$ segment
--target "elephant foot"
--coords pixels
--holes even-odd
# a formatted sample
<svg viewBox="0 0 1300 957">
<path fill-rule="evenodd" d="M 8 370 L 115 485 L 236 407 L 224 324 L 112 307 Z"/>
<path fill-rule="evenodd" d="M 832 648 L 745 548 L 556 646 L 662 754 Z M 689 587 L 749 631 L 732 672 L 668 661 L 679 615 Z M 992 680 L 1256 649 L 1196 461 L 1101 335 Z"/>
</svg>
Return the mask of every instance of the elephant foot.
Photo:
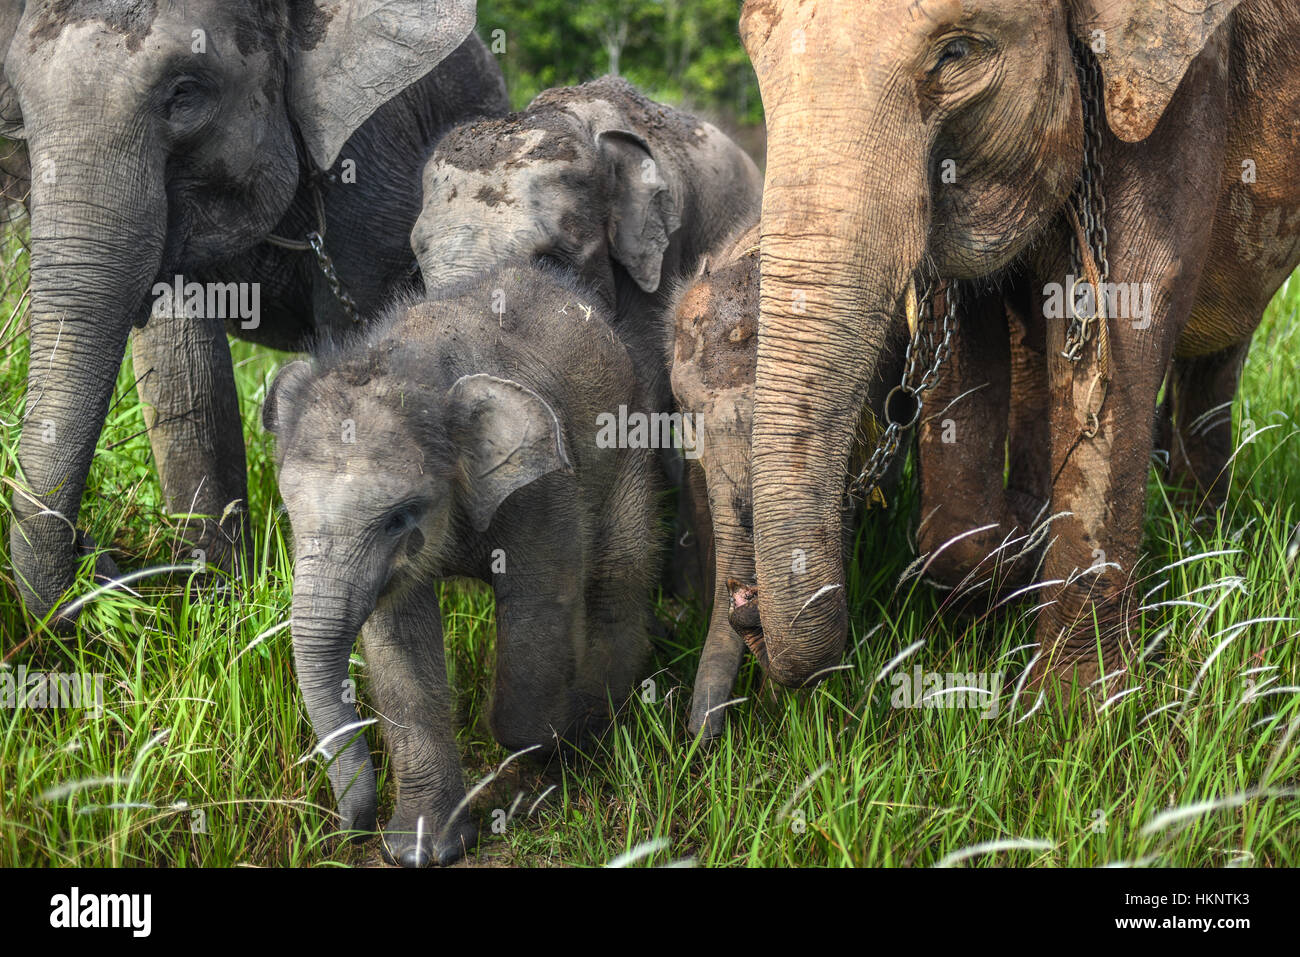
<svg viewBox="0 0 1300 957">
<path fill-rule="evenodd" d="M 983 612 L 990 601 L 995 601 L 1033 582 L 1042 553 L 1042 535 L 1037 528 L 1027 533 L 1022 530 L 1030 526 L 1012 520 L 973 534 L 969 528 L 924 529 L 919 537 L 918 550 L 926 557 L 921 574 L 927 585 L 952 594 L 945 602 L 948 609 L 960 612 Z"/>
<path fill-rule="evenodd" d="M 91 535 L 83 530 L 79 530 L 77 536 L 77 544 L 78 554 L 81 559 L 93 556 L 95 563 L 93 578 L 97 585 L 107 583 L 119 577 L 121 573 L 118 568 L 108 549 L 102 549 Z"/>
<path fill-rule="evenodd" d="M 469 818 L 467 810 L 461 810 L 455 819 L 439 829 L 430 828 L 423 817 L 417 817 L 413 823 L 400 823 L 395 819 L 386 826 L 383 833 L 383 856 L 388 863 L 413 868 L 450 865 L 466 855 L 478 842 L 478 826 Z"/>
<path fill-rule="evenodd" d="M 247 507 L 242 501 L 231 502 L 219 519 L 208 516 L 197 515 L 180 517 L 178 532 L 173 548 L 172 561 L 176 565 L 191 564 L 199 572 L 214 570 L 234 575 L 251 565 L 251 539 L 246 532 Z"/>
<path fill-rule="evenodd" d="M 576 705 L 571 713 L 575 715 L 557 737 L 553 737 L 542 749 L 529 755 L 531 760 L 545 760 L 547 749 L 553 746 L 556 753 L 567 755 L 585 751 L 603 739 L 614 725 L 614 717 L 610 713 L 607 702 L 592 695 L 578 694 L 576 698 Z"/>
<path fill-rule="evenodd" d="M 1097 624 L 1088 619 L 1064 625 L 1047 613 L 1038 625 L 1039 655 L 1032 666 L 1021 696 L 1032 705 L 1044 692 L 1049 698 L 1069 700 L 1087 697 L 1101 703 L 1119 692 L 1129 682 L 1138 657 L 1128 639 L 1128 623 L 1114 613 L 1118 598 L 1097 606 Z"/>
<path fill-rule="evenodd" d="M 76 534 L 76 556 L 78 560 L 93 558 L 94 564 L 91 578 L 96 587 L 108 584 L 122 575 L 107 549 L 101 549 L 91 534 L 83 530 L 78 530 Z M 75 599 L 56 608 L 49 621 L 56 633 L 69 634 L 75 630 L 75 624 L 83 605 Z"/>
</svg>

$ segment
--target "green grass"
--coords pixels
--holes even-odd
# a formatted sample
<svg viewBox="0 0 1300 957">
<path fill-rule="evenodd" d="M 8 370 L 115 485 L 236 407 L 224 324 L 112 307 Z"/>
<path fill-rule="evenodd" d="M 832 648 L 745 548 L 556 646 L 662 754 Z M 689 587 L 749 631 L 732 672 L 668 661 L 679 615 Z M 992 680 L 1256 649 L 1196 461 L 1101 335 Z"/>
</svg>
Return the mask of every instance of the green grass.
<svg viewBox="0 0 1300 957">
<path fill-rule="evenodd" d="M 474 801 L 485 839 L 471 863 L 602 865 L 633 849 L 639 864 L 694 860 L 709 865 L 932 865 L 956 858 L 987 865 L 1088 866 L 1110 863 L 1206 866 L 1300 864 L 1300 730 L 1297 574 L 1285 561 L 1289 531 L 1300 518 L 1293 370 L 1300 350 L 1300 282 L 1293 281 L 1268 311 L 1247 366 L 1236 417 L 1275 426 L 1242 447 L 1229 506 L 1217 524 L 1197 523 L 1174 507 L 1154 477 L 1147 532 L 1146 589 L 1168 581 L 1149 598 L 1148 637 L 1166 631 L 1164 661 L 1138 670 L 1140 689 L 1103 708 L 1010 710 L 985 720 L 978 710 L 892 708 L 890 679 L 874 679 L 900 651 L 924 641 L 898 669 L 1017 674 L 1029 657 L 1030 624 L 1019 610 L 995 622 L 946 619 L 934 591 L 900 576 L 912 560 L 905 527 L 912 504 L 905 495 L 887 523 L 869 523 L 860 534 L 849 580 L 854 629 L 844 667 L 816 689 L 767 700 L 756 665 L 745 665 L 725 739 L 707 753 L 689 741 L 684 724 L 704 623 L 699 609 L 685 609 L 675 633 L 657 641 L 653 701 L 636 696 L 600 749 L 580 765 L 539 768 L 516 760 L 492 780 Z M 267 438 L 257 421 L 265 386 L 282 357 L 238 342 L 234 351 L 246 429 L 258 567 L 228 598 L 188 597 L 181 583 L 142 583 L 137 597 L 114 592 L 88 602 L 74 636 L 27 630 L 6 559 L 0 563 L 0 656 L 11 669 L 104 674 L 105 710 L 0 710 L 0 865 L 307 865 L 374 862 L 376 845 L 339 846 L 333 837 L 332 798 L 321 766 L 300 760 L 314 744 L 294 680 L 288 621 L 291 567 Z M 171 538 L 127 362 L 94 464 L 82 519 L 100 542 L 112 542 L 124 569 L 167 563 Z M 509 756 L 482 729 L 492 672 L 492 604 L 485 587 L 445 586 L 446 645 L 469 784 L 482 780 Z M 0 321 L 0 474 L 12 477 L 27 362 L 20 301 L 24 267 L 12 232 L 4 245 Z M 392 806 L 392 782 L 380 757 L 381 816 Z M 502 834 L 491 830 L 496 809 L 510 817 Z M 85 568 L 74 593 L 92 589 Z M 0 524 L 9 525 L 7 489 Z"/>
</svg>

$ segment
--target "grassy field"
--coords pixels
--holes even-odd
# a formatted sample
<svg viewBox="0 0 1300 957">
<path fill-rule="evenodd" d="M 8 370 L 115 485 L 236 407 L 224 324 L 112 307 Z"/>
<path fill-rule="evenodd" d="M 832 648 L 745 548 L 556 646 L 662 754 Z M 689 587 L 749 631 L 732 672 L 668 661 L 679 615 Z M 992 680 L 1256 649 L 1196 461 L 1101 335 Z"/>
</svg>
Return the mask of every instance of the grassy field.
<svg viewBox="0 0 1300 957">
<path fill-rule="evenodd" d="M 1180 513 L 1153 477 L 1143 584 L 1150 637 L 1164 636 L 1165 660 L 1139 671 L 1137 692 L 1071 712 L 1013 710 L 1009 691 L 1030 655 L 1031 626 L 1019 611 L 994 621 L 954 619 L 939 612 L 940 596 L 903 574 L 912 560 L 905 529 L 912 504 L 906 497 L 860 534 L 849 582 L 854 628 L 844 667 L 816 689 L 769 701 L 752 661 L 744 669 L 725 739 L 703 752 L 685 734 L 685 719 L 704 623 L 700 610 L 659 604 L 667 636 L 657 642 L 653 695 L 636 696 L 602 747 L 579 766 L 538 767 L 509 757 L 483 730 L 494 639 L 491 597 L 481 585 L 444 586 L 447 650 L 469 783 L 487 781 L 473 802 L 485 837 L 468 864 L 595 865 L 630 858 L 639 864 L 762 865 L 1300 865 L 1300 657 L 1297 653 L 1300 567 L 1287 557 L 1288 535 L 1300 518 L 1300 438 L 1296 434 L 1295 356 L 1300 355 L 1300 282 L 1293 280 L 1268 311 L 1247 366 L 1235 420 L 1266 431 L 1243 435 L 1228 509 L 1216 525 Z M 104 710 L 0 710 L 0 865 L 358 865 L 378 860 L 377 845 L 341 846 L 334 840 L 329 787 L 320 764 L 304 759 L 314 744 L 295 683 L 288 622 L 291 580 L 286 520 L 279 511 L 269 441 L 257 418 L 266 385 L 284 356 L 236 343 L 235 356 L 246 428 L 258 568 L 225 599 L 188 598 L 181 582 L 139 584 L 138 597 L 116 593 L 89 600 L 72 637 L 27 630 L 5 556 L 0 562 L 0 653 L 5 669 L 103 674 Z M 162 506 L 128 360 L 95 459 L 81 519 L 129 570 L 167 562 L 172 531 Z M 4 245 L 0 325 L 0 476 L 13 477 L 26 371 L 20 246 L 11 234 Z M 980 710 L 892 708 L 893 672 L 1004 672 L 1007 695 L 991 719 Z M 379 755 L 382 818 L 393 802 L 387 765 Z M 365 664 L 355 657 L 365 717 Z M 0 525 L 10 524 L 5 489 Z M 84 572 L 75 593 L 93 589 Z"/>
</svg>

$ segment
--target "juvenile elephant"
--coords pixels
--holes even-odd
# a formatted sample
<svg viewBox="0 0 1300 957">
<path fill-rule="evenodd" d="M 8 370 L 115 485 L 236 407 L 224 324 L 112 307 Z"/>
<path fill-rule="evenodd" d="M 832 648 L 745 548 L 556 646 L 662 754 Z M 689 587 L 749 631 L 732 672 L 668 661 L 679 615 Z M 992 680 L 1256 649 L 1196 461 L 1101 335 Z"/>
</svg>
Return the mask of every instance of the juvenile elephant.
<svg viewBox="0 0 1300 957">
<path fill-rule="evenodd" d="M 688 458 L 687 481 L 692 485 L 692 500 L 700 504 L 694 521 L 713 556 L 709 566 L 712 600 L 709 626 L 694 687 L 689 730 L 713 740 L 723 732 L 725 704 L 729 699 L 747 644 L 766 671 L 770 667 L 761 624 L 756 613 L 751 471 L 751 450 L 760 294 L 759 228 L 757 223 L 732 242 L 723 243 L 717 252 L 708 256 L 694 282 L 679 284 L 672 342 L 671 383 L 678 410 L 690 418 L 687 430 L 694 440 Z M 886 349 L 877 373 L 870 382 L 866 413 L 859 430 L 858 454 L 872 445 L 888 392 L 900 377 L 904 343 L 899 327 Z M 847 547 L 856 503 L 845 499 L 843 508 Z M 899 474 L 896 468 L 882 484 L 891 489 Z"/>
<path fill-rule="evenodd" d="M 398 787 L 396 811 L 386 828 L 386 854 L 405 865 L 448 864 L 474 843 L 476 830 L 462 804 L 465 792 L 452 724 L 435 581 L 456 575 L 490 582 L 496 596 L 497 666 L 490 722 L 495 738 L 508 749 L 550 749 L 598 731 L 640 677 L 649 649 L 649 590 L 656 573 L 657 475 L 649 443 L 622 442 L 606 428 L 609 420 L 642 415 L 640 373 L 612 329 L 608 309 L 560 271 L 531 267 L 488 274 L 441 299 L 397 307 L 358 343 L 317 359 L 315 368 L 300 360 L 282 370 L 265 400 L 264 425 L 277 435 L 280 485 L 294 532 L 293 638 L 299 683 L 321 748 L 332 758 L 329 772 L 345 829 L 373 830 L 376 810 L 374 774 L 350 696 L 343 696 L 352 644 L 361 631 L 373 704 L 390 750 Z"/>
<path fill-rule="evenodd" d="M 1047 505 L 1054 542 L 1041 560 L 1036 681 L 1049 675 L 1092 681 L 1130 661 L 1125 594 L 1139 556 L 1158 390 L 1174 356 L 1173 415 L 1182 430 L 1186 464 L 1202 486 L 1213 487 L 1231 444 L 1227 416 L 1203 432 L 1191 427 L 1204 413 L 1232 398 L 1246 345 L 1267 301 L 1300 259 L 1300 176 L 1290 131 L 1300 110 L 1300 7 L 1289 0 L 986 0 L 873 0 L 869 17 L 860 0 L 749 0 L 740 25 L 761 86 L 770 132 L 762 240 L 763 306 L 759 322 L 753 454 L 754 516 L 761 615 L 774 677 L 797 686 L 840 658 L 848 625 L 838 539 L 840 487 L 857 419 L 887 330 L 899 320 L 909 283 L 923 267 L 964 289 L 953 370 L 930 409 L 965 394 L 954 410 L 955 442 L 922 431 L 922 472 L 937 478 L 919 547 L 930 553 L 983 524 L 997 528 L 959 541 L 954 573 L 984 557 Z M 1112 307 L 1099 321 L 1077 308 L 1078 283 L 1069 274 L 1101 286 Z M 1037 404 L 1009 411 L 1007 382 L 1015 376 Z M 1010 419 L 1013 463 L 1027 470 L 1010 490 L 1002 486 Z M 807 553 L 807 574 L 791 573 L 791 550 Z M 987 489 L 955 499 L 949 489 Z M 1021 358 L 1012 367 L 1009 334 Z"/>
<path fill-rule="evenodd" d="M 659 330 L 669 302 L 669 279 L 693 273 L 702 255 L 757 216 L 763 178 L 749 155 L 715 127 L 680 111 L 649 101 L 624 79 L 605 77 L 577 87 L 553 89 L 539 94 L 522 113 L 466 125 L 449 132 L 434 151 L 424 171 L 424 208 L 410 237 L 428 289 L 436 291 L 492 266 L 540 261 L 558 262 L 578 273 L 613 308 L 620 335 L 639 362 L 663 354 Z M 650 386 L 661 408 L 671 402 L 666 370 Z"/>
<path fill-rule="evenodd" d="M 504 113 L 508 106 L 499 67 L 472 31 L 474 0 L 26 0 L 0 8 L 0 136 L 25 140 L 31 164 L 30 369 L 9 548 L 22 596 L 30 612 L 44 616 L 71 584 L 79 556 L 93 546 L 76 527 L 85 481 L 132 326 L 136 374 L 167 509 L 194 519 L 189 541 L 214 565 L 230 567 L 239 555 L 247 499 L 244 451 L 227 332 L 279 349 L 303 350 L 324 330 L 346 328 L 396 290 L 419 284 L 407 239 L 419 209 L 419 169 L 442 130 L 472 116 Z M 323 232 L 323 251 L 355 308 L 346 309 L 305 239 Z M 161 296 L 177 285 L 186 290 L 184 307 Z"/>
</svg>

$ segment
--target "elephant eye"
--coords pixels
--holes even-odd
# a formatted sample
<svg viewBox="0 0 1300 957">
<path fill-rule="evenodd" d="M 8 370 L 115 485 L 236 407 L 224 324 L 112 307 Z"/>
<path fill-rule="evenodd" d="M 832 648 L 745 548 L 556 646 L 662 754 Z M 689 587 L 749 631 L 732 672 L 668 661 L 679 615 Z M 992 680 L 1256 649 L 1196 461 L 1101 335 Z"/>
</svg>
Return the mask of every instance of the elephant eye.
<svg viewBox="0 0 1300 957">
<path fill-rule="evenodd" d="M 567 263 L 554 252 L 540 253 L 533 256 L 533 264 L 549 268 L 562 270 L 568 268 Z"/>
<path fill-rule="evenodd" d="M 388 516 L 384 526 L 384 533 L 389 537 L 395 538 L 405 533 L 414 523 L 409 510 L 401 509 Z"/>
<path fill-rule="evenodd" d="M 963 37 L 959 37 L 948 41 L 943 48 L 937 61 L 931 72 L 937 71 L 948 63 L 964 58 L 971 53 L 971 45 L 968 39 Z"/>
<path fill-rule="evenodd" d="M 193 76 L 183 76 L 175 80 L 170 87 L 164 107 L 167 116 L 172 122 L 187 123 L 201 119 L 209 104 L 208 87 L 202 82 Z"/>
<path fill-rule="evenodd" d="M 384 520 L 383 533 L 390 538 L 398 538 L 407 533 L 417 525 L 424 511 L 424 507 L 417 503 L 411 503 L 400 507 L 391 512 Z"/>
<path fill-rule="evenodd" d="M 169 98 L 169 105 L 184 105 L 191 100 L 197 98 L 201 92 L 200 84 L 192 78 L 182 78 L 173 85 Z"/>
</svg>

